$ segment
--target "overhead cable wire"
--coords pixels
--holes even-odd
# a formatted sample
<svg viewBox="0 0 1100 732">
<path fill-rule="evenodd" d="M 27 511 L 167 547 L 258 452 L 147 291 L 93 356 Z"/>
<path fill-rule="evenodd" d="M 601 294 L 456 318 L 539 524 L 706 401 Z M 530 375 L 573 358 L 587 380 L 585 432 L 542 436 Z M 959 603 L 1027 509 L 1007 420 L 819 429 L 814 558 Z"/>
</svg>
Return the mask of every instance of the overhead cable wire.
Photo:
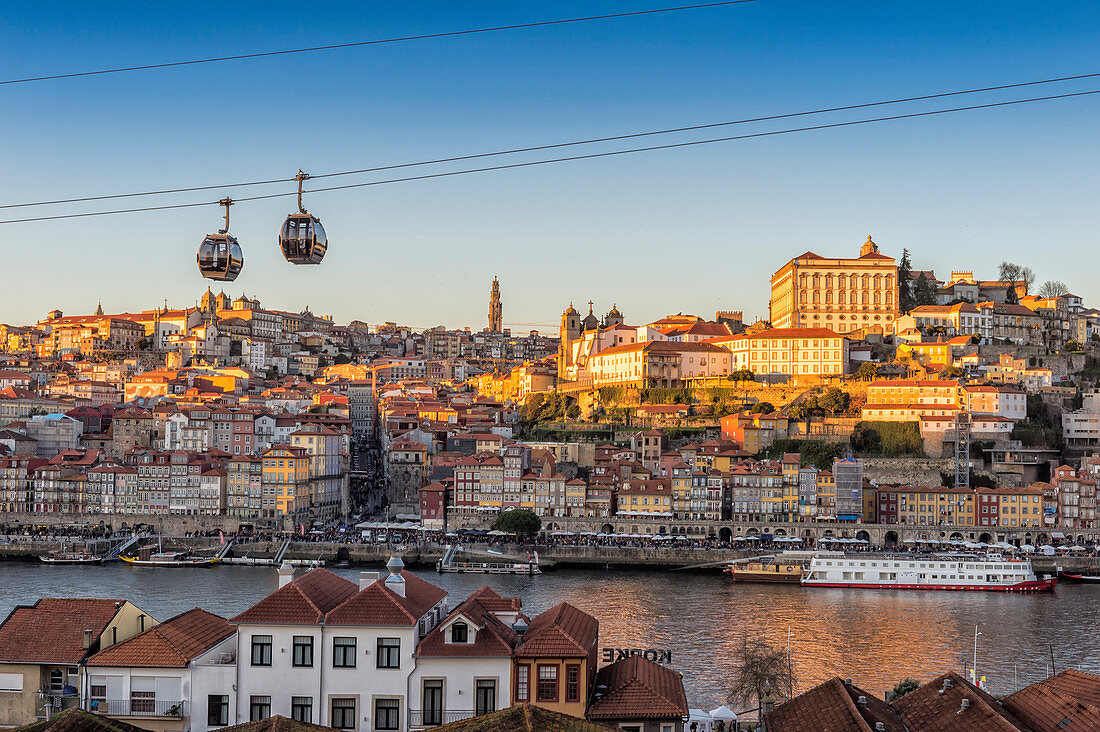
<svg viewBox="0 0 1100 732">
<path fill-rule="evenodd" d="M 662 14 L 751 3 L 761 0 L 725 0 L 723 1 L 587 16 L 432 33 L 271 51 L 112 68 L 4 80 L 0 80 L 0 85 L 8 85 L 149 70 L 261 58 L 422 40 L 499 32 L 640 16 Z"/>
<path fill-rule="evenodd" d="M 655 151 L 821 130 L 839 128 L 977 110 L 1008 107 L 1023 104 L 1074 98 L 1100 94 L 1100 89 L 927 111 L 777 130 L 627 149 L 475 168 L 441 172 L 311 189 L 310 193 L 327 192 L 503 170 Z M 158 206 L 56 215 L 7 220 L 0 220 L 0 225 L 142 212 L 215 205 L 220 205 L 216 200 Z M 234 198 L 234 203 L 271 199 L 298 195 L 295 191 Z"/>
<path fill-rule="evenodd" d="M 328 173 L 312 174 L 309 178 L 316 179 L 361 174 L 539 151 L 567 147 L 686 132 L 831 113 L 981 93 L 1100 77 L 1100 72 L 1013 83 L 900 98 L 733 120 L 670 128 L 510 149 Z M 191 186 L 130 193 L 112 194 L 0 205 L 0 209 L 19 208 L 194 192 L 287 183 L 295 181 L 293 177 L 212 185 Z"/>
</svg>

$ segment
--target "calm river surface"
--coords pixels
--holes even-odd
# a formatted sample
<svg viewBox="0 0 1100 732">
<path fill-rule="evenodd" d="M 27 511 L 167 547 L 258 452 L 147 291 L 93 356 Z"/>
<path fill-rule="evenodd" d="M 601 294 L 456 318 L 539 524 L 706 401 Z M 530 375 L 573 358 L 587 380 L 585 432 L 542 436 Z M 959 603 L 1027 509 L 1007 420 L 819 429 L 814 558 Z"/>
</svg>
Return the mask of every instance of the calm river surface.
<svg viewBox="0 0 1100 732">
<path fill-rule="evenodd" d="M 833 675 L 852 678 L 856 684 L 880 696 L 904 675 L 927 680 L 947 670 L 962 670 L 973 654 L 974 625 L 981 623 L 977 665 L 994 693 L 1006 693 L 1047 675 L 1051 642 L 1058 670 L 1069 666 L 1100 673 L 1100 586 L 1059 585 L 1054 594 L 1014 595 L 999 593 L 907 592 L 802 588 L 788 585 L 734 584 L 723 576 L 642 571 L 561 569 L 536 577 L 418 574 L 450 591 L 451 608 L 484 583 L 505 595 L 522 597 L 525 612 L 532 615 L 565 600 L 600 619 L 600 647 L 664 648 L 673 650 L 673 666 L 683 672 L 691 706 L 711 708 L 725 701 L 726 680 L 735 664 L 732 654 L 743 635 L 764 637 L 784 647 L 789 627 L 797 689 L 805 690 Z M 13 606 L 45 597 L 106 597 L 130 600 L 160 620 L 197 606 L 227 617 L 241 611 L 278 587 L 274 568 L 224 566 L 201 569 L 153 569 L 124 566 L 72 567 L 0 562 L 0 617 L 6 617 Z M 355 581 L 360 569 L 382 569 L 381 565 L 333 570 Z"/>
</svg>

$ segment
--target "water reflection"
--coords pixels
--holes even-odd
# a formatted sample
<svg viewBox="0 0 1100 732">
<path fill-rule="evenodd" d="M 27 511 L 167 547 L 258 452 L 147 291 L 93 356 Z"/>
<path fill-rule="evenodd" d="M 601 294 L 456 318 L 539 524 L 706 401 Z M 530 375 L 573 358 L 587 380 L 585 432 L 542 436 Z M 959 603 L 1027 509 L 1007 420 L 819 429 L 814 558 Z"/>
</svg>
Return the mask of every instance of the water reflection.
<svg viewBox="0 0 1100 732">
<path fill-rule="evenodd" d="M 743 636 L 762 636 L 778 647 L 785 647 L 789 628 L 797 689 L 804 690 L 832 676 L 850 677 L 861 687 L 880 695 L 906 675 L 925 680 L 948 670 L 962 671 L 971 664 L 974 624 L 981 623 L 978 664 L 995 694 L 1008 692 L 1047 675 L 1051 642 L 1058 670 L 1070 666 L 1100 673 L 1100 637 L 1094 630 L 1100 607 L 1100 587 L 1061 585 L 1055 594 L 1015 595 L 996 593 L 907 592 L 813 589 L 781 585 L 735 585 L 722 576 L 604 570 L 562 570 L 535 577 L 418 574 L 450 591 L 452 607 L 483 584 L 524 599 L 526 613 L 533 614 L 566 600 L 600 619 L 600 646 L 672 649 L 674 666 L 683 672 L 691 705 L 707 707 L 722 703 L 735 664 L 732 654 Z M 32 564 L 0 563 L 0 616 L 6 616 L 12 606 L 47 596 L 126 598 L 162 619 L 198 605 L 222 615 L 234 615 L 278 586 L 271 568 L 227 567 L 171 570 L 125 567 L 48 567 Z M 354 580 L 359 568 L 334 571 Z"/>
</svg>

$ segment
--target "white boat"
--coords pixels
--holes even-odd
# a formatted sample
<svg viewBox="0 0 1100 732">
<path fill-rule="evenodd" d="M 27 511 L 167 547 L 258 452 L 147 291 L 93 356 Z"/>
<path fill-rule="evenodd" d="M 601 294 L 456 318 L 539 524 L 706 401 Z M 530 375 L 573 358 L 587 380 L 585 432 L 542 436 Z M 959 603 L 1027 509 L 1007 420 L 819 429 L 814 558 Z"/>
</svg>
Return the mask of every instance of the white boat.
<svg viewBox="0 0 1100 732">
<path fill-rule="evenodd" d="M 73 552 L 55 551 L 48 554 L 39 556 L 39 561 L 49 564 L 72 565 L 103 564 L 103 559 L 101 556 L 85 552 Z"/>
<path fill-rule="evenodd" d="M 963 555 L 933 555 L 918 557 L 899 555 L 874 555 L 868 554 L 843 557 L 814 557 L 800 583 L 807 587 L 925 590 L 1028 592 L 1053 591 L 1058 577 L 1037 577 L 1028 559 L 989 558 Z"/>
</svg>

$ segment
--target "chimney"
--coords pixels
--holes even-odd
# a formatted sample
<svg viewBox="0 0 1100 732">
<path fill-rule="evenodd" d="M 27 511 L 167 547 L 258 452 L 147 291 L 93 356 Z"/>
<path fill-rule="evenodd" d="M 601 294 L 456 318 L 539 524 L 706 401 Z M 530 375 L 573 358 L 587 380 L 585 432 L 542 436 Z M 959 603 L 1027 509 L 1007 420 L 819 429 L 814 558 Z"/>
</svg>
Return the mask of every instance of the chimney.
<svg viewBox="0 0 1100 732">
<path fill-rule="evenodd" d="M 404 564 L 400 557 L 392 556 L 386 566 L 390 573 L 385 582 L 385 586 L 399 596 L 405 597 L 405 581 L 402 575 Z"/>
<path fill-rule="evenodd" d="M 277 570 L 279 581 L 279 589 L 290 583 L 293 579 L 295 570 L 289 561 L 284 561 Z"/>
<path fill-rule="evenodd" d="M 866 706 L 867 704 L 867 699 L 865 695 L 860 695 L 857 699 L 857 704 L 861 705 L 862 706 Z"/>
<path fill-rule="evenodd" d="M 884 722 L 880 721 L 875 723 L 875 732 L 884 732 L 886 729 Z"/>
<path fill-rule="evenodd" d="M 960 713 L 964 710 L 968 709 L 970 706 L 970 701 L 968 698 L 964 698 L 961 700 Z"/>
<path fill-rule="evenodd" d="M 359 591 L 363 591 L 372 584 L 378 581 L 380 574 L 378 571 L 361 571 L 359 574 Z"/>
<path fill-rule="evenodd" d="M 522 644 L 526 633 L 529 627 L 527 622 L 522 618 L 517 618 L 515 622 L 511 626 L 517 637 L 517 645 Z"/>
<path fill-rule="evenodd" d="M 90 629 L 85 629 L 83 632 L 83 641 L 82 650 L 89 650 L 92 646 L 94 642 L 95 638 L 95 634 L 94 630 Z"/>
</svg>

